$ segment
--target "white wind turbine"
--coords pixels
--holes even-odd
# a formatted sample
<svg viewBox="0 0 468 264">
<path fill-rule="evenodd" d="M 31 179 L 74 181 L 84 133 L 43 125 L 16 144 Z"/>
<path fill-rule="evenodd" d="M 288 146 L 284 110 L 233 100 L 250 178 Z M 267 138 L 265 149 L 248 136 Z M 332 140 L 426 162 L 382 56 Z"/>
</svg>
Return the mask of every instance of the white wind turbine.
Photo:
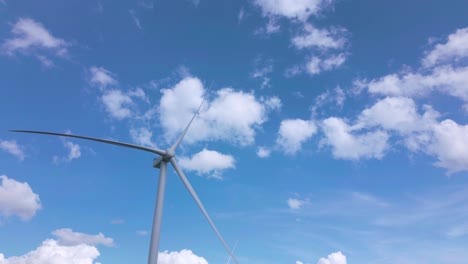
<svg viewBox="0 0 468 264">
<path fill-rule="evenodd" d="M 173 145 L 166 150 L 162 150 L 155 148 L 151 148 L 125 143 L 108 140 L 77 135 L 51 132 L 27 130 L 10 130 L 11 132 L 30 133 L 50 135 L 69 137 L 88 140 L 130 148 L 141 150 L 159 155 L 159 157 L 155 158 L 152 166 L 160 169 L 159 181 L 158 186 L 153 221 L 151 238 L 148 259 L 148 264 L 157 264 L 160 238 L 164 196 L 166 183 L 167 163 L 171 163 L 179 177 L 198 206 L 223 245 L 236 264 L 239 264 L 229 247 L 217 229 L 192 186 L 178 164 L 175 157 L 176 155 L 175 151 L 182 141 L 194 119 L 198 114 L 204 102 L 204 99 L 185 128 L 182 133 Z"/>
</svg>

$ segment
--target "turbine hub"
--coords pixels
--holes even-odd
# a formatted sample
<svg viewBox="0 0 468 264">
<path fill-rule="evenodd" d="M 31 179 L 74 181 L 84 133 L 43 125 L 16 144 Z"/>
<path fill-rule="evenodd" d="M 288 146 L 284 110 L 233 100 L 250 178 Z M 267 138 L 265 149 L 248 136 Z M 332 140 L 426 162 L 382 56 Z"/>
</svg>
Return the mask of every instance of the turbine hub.
<svg viewBox="0 0 468 264">
<path fill-rule="evenodd" d="M 175 156 L 175 154 L 174 150 L 170 149 L 168 149 L 167 148 L 166 153 L 164 157 L 165 159 L 169 160 Z"/>
</svg>

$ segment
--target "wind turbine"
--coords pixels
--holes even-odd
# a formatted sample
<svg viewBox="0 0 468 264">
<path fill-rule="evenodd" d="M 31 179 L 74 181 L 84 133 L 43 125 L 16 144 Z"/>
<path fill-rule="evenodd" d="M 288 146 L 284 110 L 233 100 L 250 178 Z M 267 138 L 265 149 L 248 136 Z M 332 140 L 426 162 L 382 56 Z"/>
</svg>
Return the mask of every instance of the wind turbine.
<svg viewBox="0 0 468 264">
<path fill-rule="evenodd" d="M 198 206 L 224 247 L 232 258 L 236 264 L 239 264 L 229 247 L 214 224 L 195 191 L 176 161 L 176 152 L 175 152 L 182 141 L 192 123 L 199 112 L 205 100 L 204 99 L 183 131 L 174 144 L 166 150 L 162 150 L 155 148 L 151 148 L 125 143 L 103 139 L 77 135 L 61 133 L 29 130 L 10 130 L 10 132 L 29 133 L 39 134 L 60 136 L 83 139 L 93 141 L 141 150 L 159 155 L 159 157 L 155 158 L 152 166 L 160 169 L 159 179 L 152 227 L 152 231 L 148 259 L 148 264 L 157 264 L 163 208 L 163 204 L 166 184 L 167 164 L 171 163 L 175 171 Z"/>
</svg>

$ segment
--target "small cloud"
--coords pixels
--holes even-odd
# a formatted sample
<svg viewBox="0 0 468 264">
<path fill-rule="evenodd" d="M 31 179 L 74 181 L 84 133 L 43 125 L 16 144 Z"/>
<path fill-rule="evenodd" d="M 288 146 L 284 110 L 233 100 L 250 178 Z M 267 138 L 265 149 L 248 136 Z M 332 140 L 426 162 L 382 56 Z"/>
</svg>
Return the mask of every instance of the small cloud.
<svg viewBox="0 0 468 264">
<path fill-rule="evenodd" d="M 0 187 L 0 216 L 9 217 L 14 215 L 19 217 L 21 220 L 25 221 L 31 219 L 42 206 L 41 205 L 39 195 L 33 192 L 33 191 L 27 182 L 19 182 L 13 179 L 8 178 L 6 175 L 1 175 L 0 178 L 1 182 Z"/>
<path fill-rule="evenodd" d="M 109 90 L 104 93 L 101 97 L 101 99 L 106 109 L 110 116 L 120 120 L 127 118 L 132 116 L 133 112 L 131 111 L 130 106 L 133 105 L 133 101 L 129 95 L 125 94 L 119 90 Z"/>
<path fill-rule="evenodd" d="M 152 141 L 152 132 L 146 128 L 142 127 L 137 129 L 132 129 L 130 130 L 130 134 L 132 139 L 136 144 L 144 146 L 156 148 L 156 144 Z"/>
<path fill-rule="evenodd" d="M 69 246 L 74 246 L 82 244 L 90 245 L 94 246 L 98 245 L 102 245 L 110 247 L 114 246 L 114 239 L 106 237 L 101 232 L 96 235 L 91 235 L 78 232 L 74 232 L 72 229 L 66 228 L 62 228 L 64 229 L 59 229 L 52 232 L 53 235 L 56 236 L 60 245 Z"/>
<path fill-rule="evenodd" d="M 329 255 L 325 258 L 320 258 L 318 262 L 318 264 L 347 264 L 347 260 L 345 255 L 344 255 L 339 251 Z"/>
<path fill-rule="evenodd" d="M 302 145 L 316 133 L 317 129 L 316 125 L 311 121 L 299 119 L 288 119 L 282 121 L 278 132 L 278 136 L 276 142 L 279 147 L 287 154 L 292 155 L 298 152 L 302 147 Z"/>
<path fill-rule="evenodd" d="M 191 251 L 191 250 L 184 249 L 179 252 L 175 251 L 174 252 L 164 251 L 159 253 L 158 259 L 158 263 L 161 264 L 187 263 L 187 264 L 191 263 L 196 264 L 208 264 L 208 262 L 205 258 L 198 256 Z"/>
<path fill-rule="evenodd" d="M 214 151 L 206 149 L 201 150 L 203 151 L 197 153 L 190 158 L 183 157 L 179 158 L 180 166 L 188 170 L 195 171 L 200 175 L 208 175 L 211 177 L 221 179 L 222 177 L 221 172 L 227 169 L 235 168 L 235 159 L 231 155 L 227 155 Z"/>
<path fill-rule="evenodd" d="M 256 152 L 258 157 L 262 158 L 266 158 L 270 156 L 271 152 L 271 150 L 267 148 L 263 147 L 258 147 Z"/>
<path fill-rule="evenodd" d="M 108 87 L 109 86 L 117 85 L 118 83 L 115 79 L 114 74 L 108 70 L 102 67 L 93 66 L 89 69 L 90 77 L 89 81 L 90 85 L 91 85 L 99 87 L 100 89 L 104 89 Z"/>
<path fill-rule="evenodd" d="M 11 154 L 16 157 L 20 160 L 24 160 L 25 156 L 25 154 L 23 150 L 23 147 L 17 144 L 16 141 L 9 141 L 5 140 L 5 141 L 0 140 L 0 149 L 5 151 Z"/>
<path fill-rule="evenodd" d="M 289 198 L 287 201 L 289 208 L 294 210 L 301 209 L 308 201 L 307 199 L 303 200 L 294 198 Z"/>
<path fill-rule="evenodd" d="M 13 26 L 11 30 L 13 37 L 5 41 L 1 47 L 1 50 L 8 55 L 13 55 L 17 53 L 26 54 L 33 54 L 43 63 L 49 64 L 51 63 L 49 59 L 44 60 L 45 57 L 44 52 L 48 52 L 56 56 L 63 57 L 68 54 L 68 47 L 70 44 L 64 40 L 53 36 L 42 24 L 29 18 L 20 18 Z"/>
<path fill-rule="evenodd" d="M 70 162 L 75 159 L 77 159 L 81 157 L 81 150 L 80 145 L 74 143 L 69 141 L 63 141 L 64 148 L 65 147 L 68 151 L 68 152 L 67 156 L 63 157 L 56 156 L 58 155 L 53 156 L 53 162 L 57 164 L 61 162 Z"/>
</svg>

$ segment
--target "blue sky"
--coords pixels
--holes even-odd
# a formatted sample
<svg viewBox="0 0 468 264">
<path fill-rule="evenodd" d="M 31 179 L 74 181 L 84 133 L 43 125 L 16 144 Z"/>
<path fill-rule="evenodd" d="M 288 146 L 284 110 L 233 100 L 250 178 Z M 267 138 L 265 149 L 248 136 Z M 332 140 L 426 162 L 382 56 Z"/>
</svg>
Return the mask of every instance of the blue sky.
<svg viewBox="0 0 468 264">
<path fill-rule="evenodd" d="M 237 244 L 236 255 L 241 263 L 311 264 L 462 263 L 468 259 L 468 123 L 468 38 L 467 1 L 434 1 L 267 0 L 233 1 L 183 0 L 171 1 L 21 1 L 0 0 L 0 176 L 0 264 L 91 263 L 146 263 L 159 170 L 152 168 L 152 154 L 98 143 L 46 136 L 9 133 L 8 129 L 33 129 L 100 137 L 152 147 L 167 148 L 181 132 L 212 83 L 211 92 L 177 154 L 179 162 L 229 245 Z M 225 263 L 229 257 L 174 172 L 169 170 L 161 238 L 161 264 Z"/>
</svg>

